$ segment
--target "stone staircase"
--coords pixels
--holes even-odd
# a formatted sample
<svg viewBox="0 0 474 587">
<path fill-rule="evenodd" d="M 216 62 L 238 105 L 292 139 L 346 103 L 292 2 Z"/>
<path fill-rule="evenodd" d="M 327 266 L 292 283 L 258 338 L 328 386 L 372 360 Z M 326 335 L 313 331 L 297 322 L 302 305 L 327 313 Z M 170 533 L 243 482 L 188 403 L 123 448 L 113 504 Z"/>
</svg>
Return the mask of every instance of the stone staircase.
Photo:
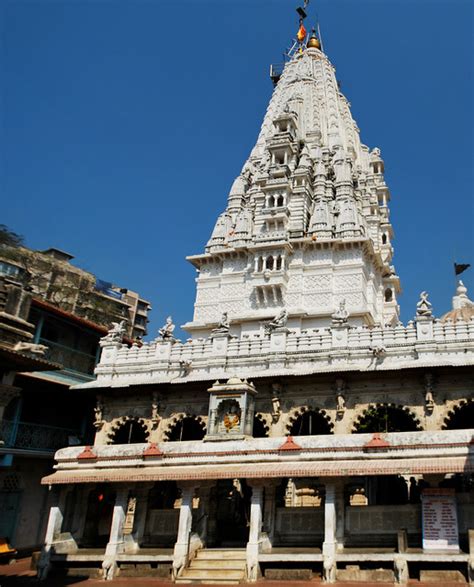
<svg viewBox="0 0 474 587">
<path fill-rule="evenodd" d="M 233 549 L 222 548 L 218 549 L 207 549 L 199 550 L 190 564 L 180 575 L 175 582 L 179 584 L 187 584 L 191 583 L 198 584 L 221 584 L 226 585 L 237 584 L 244 581 L 246 570 L 246 553 L 245 549 Z"/>
</svg>

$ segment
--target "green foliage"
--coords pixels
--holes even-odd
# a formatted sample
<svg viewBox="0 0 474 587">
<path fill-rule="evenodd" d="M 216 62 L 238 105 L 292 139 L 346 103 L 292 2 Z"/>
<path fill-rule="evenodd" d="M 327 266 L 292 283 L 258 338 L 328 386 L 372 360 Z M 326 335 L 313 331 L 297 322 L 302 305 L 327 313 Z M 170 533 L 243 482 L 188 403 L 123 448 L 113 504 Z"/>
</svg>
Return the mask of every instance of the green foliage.
<svg viewBox="0 0 474 587">
<path fill-rule="evenodd" d="M 0 245 L 5 245 L 11 247 L 17 247 L 22 246 L 24 241 L 24 237 L 18 234 L 11 230 L 4 224 L 0 224 Z"/>
</svg>

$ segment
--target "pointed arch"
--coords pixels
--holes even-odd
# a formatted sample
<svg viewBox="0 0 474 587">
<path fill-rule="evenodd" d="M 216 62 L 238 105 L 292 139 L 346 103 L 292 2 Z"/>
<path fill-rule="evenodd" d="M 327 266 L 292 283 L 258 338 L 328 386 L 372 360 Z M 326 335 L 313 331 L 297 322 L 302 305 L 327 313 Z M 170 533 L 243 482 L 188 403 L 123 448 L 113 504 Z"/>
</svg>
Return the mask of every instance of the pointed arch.
<svg viewBox="0 0 474 587">
<path fill-rule="evenodd" d="M 143 418 L 136 418 L 126 416 L 116 421 L 113 425 L 108 435 L 108 444 L 126 444 L 145 443 L 148 441 L 149 433 L 148 427 Z"/>
<path fill-rule="evenodd" d="M 319 435 L 332 434 L 334 425 L 325 410 L 321 410 L 310 406 L 304 406 L 294 410 L 290 416 L 286 428 L 287 435 L 297 436 L 306 435 Z"/>
<path fill-rule="evenodd" d="M 447 414 L 443 422 L 442 429 L 468 429 L 474 427 L 474 400 L 470 399 L 458 401 Z"/>
<path fill-rule="evenodd" d="M 264 438 L 269 436 L 269 427 L 266 420 L 261 413 L 259 413 L 254 416 L 253 430 L 252 434 L 254 438 Z"/>
<path fill-rule="evenodd" d="M 206 433 L 206 425 L 202 418 L 198 416 L 186 414 L 183 413 L 178 415 L 173 418 L 164 434 L 164 441 L 177 441 L 202 440 Z"/>
<path fill-rule="evenodd" d="M 359 433 L 398 432 L 404 432 L 422 430 L 420 423 L 415 414 L 412 413 L 408 407 L 391 403 L 376 403 L 368 406 L 358 417 L 354 423 L 352 433 Z"/>
</svg>

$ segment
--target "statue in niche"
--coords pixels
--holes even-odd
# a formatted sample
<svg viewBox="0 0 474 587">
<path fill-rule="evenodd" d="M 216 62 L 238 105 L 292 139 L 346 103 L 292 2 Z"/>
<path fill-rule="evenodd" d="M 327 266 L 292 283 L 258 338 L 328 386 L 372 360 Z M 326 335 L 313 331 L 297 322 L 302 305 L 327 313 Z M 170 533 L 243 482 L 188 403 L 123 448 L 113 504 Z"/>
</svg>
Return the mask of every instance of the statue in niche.
<svg viewBox="0 0 474 587">
<path fill-rule="evenodd" d="M 112 322 L 112 326 L 108 331 L 107 335 L 100 340 L 108 342 L 115 342 L 122 343 L 123 337 L 125 333 L 126 329 L 125 325 L 126 323 L 124 319 L 118 323 L 116 322 Z"/>
<path fill-rule="evenodd" d="M 159 397 L 157 392 L 154 392 L 152 396 L 151 411 L 151 419 L 153 427 L 156 428 L 158 425 L 160 420 L 159 411 L 160 407 L 159 406 Z"/>
<path fill-rule="evenodd" d="M 344 414 L 346 408 L 345 403 L 345 398 L 343 393 L 346 388 L 345 380 L 341 378 L 337 378 L 335 387 L 336 391 L 336 413 L 338 417 L 342 417 Z"/>
<path fill-rule="evenodd" d="M 98 395 L 96 405 L 94 408 L 94 426 L 98 431 L 102 428 L 104 424 L 103 415 L 103 407 L 102 397 Z"/>
<path fill-rule="evenodd" d="M 282 385 L 279 383 L 272 383 L 272 420 L 274 423 L 278 422 L 282 411 L 281 406 L 281 402 L 280 397 L 282 390 Z"/>
<path fill-rule="evenodd" d="M 266 334 L 271 334 L 274 330 L 285 327 L 287 323 L 288 319 L 288 313 L 286 309 L 282 309 L 276 317 L 271 321 L 265 324 L 265 330 Z"/>
<path fill-rule="evenodd" d="M 225 400 L 218 406 L 219 431 L 224 431 L 228 433 L 237 428 L 239 428 L 241 420 L 241 409 L 239 403 L 235 400 Z"/>
<path fill-rule="evenodd" d="M 417 317 L 432 317 L 432 304 L 428 300 L 428 293 L 425 291 L 421 292 L 419 301 L 417 303 L 416 309 L 416 313 Z"/>
<path fill-rule="evenodd" d="M 433 373 L 426 373 L 424 377 L 425 399 L 425 406 L 426 410 L 430 413 L 433 411 L 434 407 L 433 383 Z"/>
<path fill-rule="evenodd" d="M 168 316 L 164 325 L 159 329 L 158 333 L 162 340 L 174 340 L 173 331 L 174 333 L 175 327 L 175 326 L 172 321 L 172 317 Z"/>
<path fill-rule="evenodd" d="M 223 312 L 220 320 L 216 328 L 212 330 L 213 335 L 214 334 L 228 334 L 229 332 L 230 326 L 230 322 L 228 318 L 228 312 Z"/>
<path fill-rule="evenodd" d="M 341 326 L 347 324 L 348 320 L 349 314 L 346 308 L 346 302 L 344 298 L 340 303 L 338 309 L 331 315 L 332 321 L 332 326 Z"/>
</svg>

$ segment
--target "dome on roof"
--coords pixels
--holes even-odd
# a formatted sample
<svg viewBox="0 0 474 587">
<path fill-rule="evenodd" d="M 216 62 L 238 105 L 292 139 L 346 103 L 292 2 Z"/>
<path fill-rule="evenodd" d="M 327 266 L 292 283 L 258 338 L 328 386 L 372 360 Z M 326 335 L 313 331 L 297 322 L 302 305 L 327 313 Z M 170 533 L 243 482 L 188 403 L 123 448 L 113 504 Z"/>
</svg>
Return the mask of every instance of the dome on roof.
<svg viewBox="0 0 474 587">
<path fill-rule="evenodd" d="M 453 296 L 452 309 L 442 316 L 440 320 L 444 323 L 450 321 L 454 322 L 459 321 L 465 321 L 467 322 L 474 318 L 474 302 L 471 301 L 467 295 L 467 289 L 460 279 L 456 292 L 457 295 Z"/>
</svg>

